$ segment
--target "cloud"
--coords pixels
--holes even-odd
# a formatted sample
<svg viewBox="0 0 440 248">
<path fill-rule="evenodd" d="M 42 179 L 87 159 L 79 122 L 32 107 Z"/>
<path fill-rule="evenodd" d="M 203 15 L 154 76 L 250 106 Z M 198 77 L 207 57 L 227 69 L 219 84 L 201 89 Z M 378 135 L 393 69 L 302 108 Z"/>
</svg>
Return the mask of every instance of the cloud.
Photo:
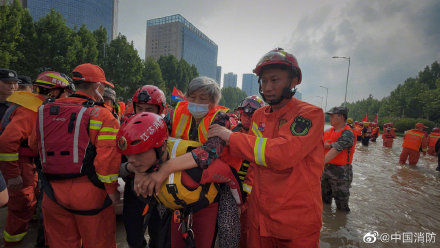
<svg viewBox="0 0 440 248">
<path fill-rule="evenodd" d="M 304 75 L 304 83 L 300 88 L 307 100 L 318 102 L 318 98 L 312 99 L 317 95 L 323 95 L 323 90 L 317 86 L 324 84 L 329 87 L 329 106 L 340 105 L 344 99 L 347 68 L 347 61 L 331 59 L 332 56 L 351 56 L 351 65 L 347 100 L 352 101 L 367 97 L 371 94 L 376 97 L 381 98 L 387 95 L 400 83 L 410 76 L 416 76 L 418 71 L 438 59 L 440 54 L 440 29 L 438 25 L 440 21 L 440 2 L 434 1 L 366 1 L 358 0 L 349 2 L 343 1 L 336 1 L 331 4 L 322 6 L 313 13 L 303 17 L 299 22 L 288 45 L 289 49 L 297 56 Z"/>
</svg>

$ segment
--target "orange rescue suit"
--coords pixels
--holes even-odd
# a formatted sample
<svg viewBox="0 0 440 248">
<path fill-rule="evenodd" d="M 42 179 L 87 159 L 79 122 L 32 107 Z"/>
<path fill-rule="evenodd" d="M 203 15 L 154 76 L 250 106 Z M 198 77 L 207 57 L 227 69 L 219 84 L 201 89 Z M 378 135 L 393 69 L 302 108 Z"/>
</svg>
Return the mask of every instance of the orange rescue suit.
<svg viewBox="0 0 440 248">
<path fill-rule="evenodd" d="M 438 139 L 439 137 L 440 139 L 440 132 L 432 132 L 428 137 L 429 141 L 428 146 L 428 154 L 432 155 L 436 155 L 435 149 L 435 145 Z"/>
<path fill-rule="evenodd" d="M 416 129 L 412 129 L 405 132 L 404 140 L 402 146 L 402 147 L 410 149 L 415 151 L 419 151 L 421 147 L 422 151 L 426 151 L 428 141 L 426 133 L 418 130 Z"/>
<path fill-rule="evenodd" d="M 68 208 L 80 210 L 87 210 L 101 207 L 107 194 L 111 194 L 115 192 L 118 185 L 117 183 L 121 157 L 116 148 L 116 137 L 119 127 L 119 123 L 109 110 L 103 107 L 95 105 L 91 113 L 89 129 L 89 135 L 90 141 L 96 148 L 96 156 L 94 160 L 94 165 L 98 179 L 104 183 L 105 190 L 98 188 L 85 176 L 77 178 L 61 180 L 52 180 L 51 183 L 55 196 L 60 203 Z M 63 209 L 44 194 L 42 205 L 47 244 L 51 247 L 82 247 L 90 247 L 109 248 L 116 247 L 115 232 L 116 226 L 114 207 L 110 206 L 95 215 L 87 216 L 73 214 Z M 69 97 L 56 100 L 56 102 L 76 103 L 81 104 L 87 100 L 75 97 Z M 35 131 L 30 140 L 30 145 L 33 150 L 38 150 L 37 145 L 37 136 Z M 84 95 L 92 99 L 92 97 L 82 92 L 77 92 L 76 94 Z"/>
<path fill-rule="evenodd" d="M 23 181 L 23 185 L 21 189 L 15 190 L 8 189 L 9 193 L 8 212 L 5 228 L 3 232 L 3 238 L 6 244 L 12 244 L 21 241 L 27 233 L 28 228 L 28 224 L 34 214 L 37 201 L 36 196 L 37 177 L 35 165 L 33 164 L 32 157 L 24 156 L 22 152 L 23 146 L 27 146 L 27 141 L 35 128 L 37 116 L 36 112 L 20 105 L 11 116 L 11 120 L 0 137 L 0 169 L 6 181 L 15 177 L 21 176 Z M 34 95 L 43 102 L 44 98 L 39 95 Z"/>
<path fill-rule="evenodd" d="M 356 134 L 355 136 L 355 140 L 353 145 L 350 149 L 350 150 L 346 149 L 342 150 L 337 156 L 330 161 L 329 160 L 328 164 L 339 165 L 345 165 L 352 164 L 353 156 L 355 150 L 356 142 Z M 353 132 L 352 128 L 348 125 L 345 126 L 345 127 L 340 130 L 336 131 L 334 127 L 324 133 L 324 142 L 328 141 L 329 144 L 336 142 L 342 134 L 343 131 L 348 130 L 352 132 Z M 325 155 L 329 152 L 331 148 L 325 150 Z"/>
<path fill-rule="evenodd" d="M 238 133 L 231 133 L 229 141 L 230 151 L 233 156 L 240 157 L 251 162 L 253 179 L 252 192 L 248 198 L 248 222 L 249 228 L 248 247 L 261 247 L 266 242 L 274 242 L 285 247 L 318 247 L 319 237 L 322 221 L 321 177 L 324 165 L 324 147 L 323 143 L 324 117 L 322 109 L 292 97 L 282 108 L 272 112 L 270 106 L 263 107 L 255 111 L 252 120 L 252 127 L 248 134 Z"/>
<path fill-rule="evenodd" d="M 395 130 L 396 129 L 392 128 L 389 130 L 388 130 L 385 128 L 382 135 L 383 142 L 383 146 L 386 147 L 392 147 L 393 142 L 395 137 L 396 137 Z"/>
</svg>

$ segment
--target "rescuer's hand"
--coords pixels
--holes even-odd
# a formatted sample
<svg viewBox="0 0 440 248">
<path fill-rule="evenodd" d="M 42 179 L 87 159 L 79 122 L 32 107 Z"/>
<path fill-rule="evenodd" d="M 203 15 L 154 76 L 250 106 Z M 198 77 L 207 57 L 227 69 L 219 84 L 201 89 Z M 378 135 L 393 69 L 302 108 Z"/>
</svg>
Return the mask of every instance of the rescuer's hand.
<svg viewBox="0 0 440 248">
<path fill-rule="evenodd" d="M 17 190 L 21 189 L 23 185 L 23 181 L 21 176 L 17 176 L 19 177 L 12 178 L 8 180 L 7 181 L 7 187 L 12 190 Z"/>
<path fill-rule="evenodd" d="M 331 148 L 331 144 L 327 141 L 325 141 L 324 146 L 325 149 L 330 149 Z"/>
<path fill-rule="evenodd" d="M 232 131 L 224 127 L 217 124 L 214 124 L 210 126 L 207 137 L 209 138 L 214 137 L 216 136 L 225 141 L 228 146 L 229 144 L 229 139 L 232 132 Z"/>
</svg>

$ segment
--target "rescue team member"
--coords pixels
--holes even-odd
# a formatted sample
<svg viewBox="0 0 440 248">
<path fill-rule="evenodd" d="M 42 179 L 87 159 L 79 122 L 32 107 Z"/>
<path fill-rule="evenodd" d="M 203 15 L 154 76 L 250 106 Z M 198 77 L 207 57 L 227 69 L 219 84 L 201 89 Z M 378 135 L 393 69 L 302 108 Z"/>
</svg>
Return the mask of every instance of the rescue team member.
<svg viewBox="0 0 440 248">
<path fill-rule="evenodd" d="M 18 79 L 20 80 L 18 83 L 18 89 L 16 90 L 23 91 L 31 92 L 33 91 L 33 87 L 31 78 L 27 76 L 22 75 L 18 75 Z"/>
<path fill-rule="evenodd" d="M 325 161 L 325 165 L 321 185 L 323 202 L 330 205 L 334 197 L 338 211 L 339 210 L 350 212 L 349 203 L 350 190 L 353 177 L 352 166 L 353 155 L 355 151 L 356 140 L 352 129 L 346 122 L 348 111 L 347 107 L 336 107 L 325 113 L 330 115 L 330 121 L 332 128 L 324 133 Z"/>
<path fill-rule="evenodd" d="M 146 247 L 147 243 L 145 239 L 145 234 L 146 226 L 142 214 L 145 207 L 146 203 L 138 198 L 133 188 L 133 184 L 135 169 L 132 163 L 121 163 L 120 175 L 125 181 L 123 204 L 123 219 L 126 232 L 126 238 L 129 246 L 134 248 L 139 247 Z M 144 85 L 138 89 L 132 97 L 132 101 L 134 109 L 134 114 L 145 112 L 156 113 L 154 114 L 162 115 L 166 105 L 166 98 L 162 90 L 153 85 Z M 161 245 L 160 232 L 160 219 L 156 208 L 151 207 L 148 225 L 149 226 L 148 230 L 150 239 L 149 241 L 150 247 L 166 247 L 170 245 Z M 144 130 L 139 127 L 138 130 Z"/>
<path fill-rule="evenodd" d="M 120 117 L 120 113 L 119 104 L 116 103 L 116 93 L 113 89 L 107 88 L 105 88 L 103 96 L 104 101 L 104 105 L 112 114 L 116 119 L 120 120 L 119 115 Z"/>
<path fill-rule="evenodd" d="M 436 171 L 440 171 L 440 151 L 439 153 L 440 147 L 440 139 L 438 139 L 435 145 L 435 152 L 437 153 L 438 161 L 438 165 L 436 169 Z"/>
<path fill-rule="evenodd" d="M 77 92 L 69 97 L 47 103 L 40 108 L 36 134 L 32 136 L 31 142 L 33 149 L 39 149 L 45 185 L 42 206 L 47 246 L 52 247 L 101 247 L 105 248 L 116 247 L 115 234 L 115 213 L 112 204 L 119 200 L 119 193 L 116 189 L 121 156 L 116 149 L 116 136 L 119 126 L 118 122 L 102 104 L 105 85 L 114 86 L 105 79 L 104 71 L 98 66 L 91 64 L 83 64 L 76 67 L 72 73 Z M 70 121 L 56 122 L 63 119 Z"/>
<path fill-rule="evenodd" d="M 36 171 L 33 161 L 33 157 L 37 155 L 29 149 L 28 142 L 30 136 L 34 129 L 37 118 L 37 110 L 44 100 L 52 97 L 54 98 L 65 97 L 66 92 L 71 89 L 71 85 L 66 76 L 57 72 L 52 71 L 48 71 L 40 74 L 35 80 L 34 85 L 38 94 L 18 91 L 15 92 L 7 99 L 12 103 L 6 111 L 1 121 L 0 138 L 0 168 L 7 182 L 9 192 L 8 215 L 5 227 L 3 234 L 3 238 L 6 246 L 13 246 L 22 240 L 27 233 L 29 222 L 34 214 L 37 202 L 36 197 L 36 190 L 38 177 Z"/>
<path fill-rule="evenodd" d="M 248 133 L 251 128 L 252 121 L 252 117 L 255 111 L 265 105 L 264 101 L 254 94 L 253 96 L 249 96 L 244 99 L 237 108 L 239 115 L 239 124 L 231 131 L 235 132 Z M 249 161 L 245 160 L 244 159 L 238 172 L 239 178 L 242 185 L 242 189 L 244 196 L 244 200 L 246 200 L 247 195 L 251 193 L 252 189 L 252 174 Z M 248 230 L 247 223 L 247 205 L 245 201 L 241 208 L 240 221 L 241 225 L 240 246 L 242 248 L 246 248 L 247 230 Z"/>
<path fill-rule="evenodd" d="M 400 155 L 399 163 L 404 165 L 408 159 L 410 165 L 416 166 L 420 156 L 420 151 L 426 153 L 428 142 L 428 137 L 424 130 L 427 127 L 422 123 L 416 123 L 415 128 L 405 132 L 404 139 L 402 145 L 403 149 Z"/>
<path fill-rule="evenodd" d="M 195 182 L 202 184 L 213 181 L 213 176 L 218 183 L 226 183 L 229 185 L 221 184 L 219 188 L 219 199 L 202 210 L 193 215 L 194 222 L 200 223 L 198 227 L 194 227 L 196 242 L 202 247 L 209 247 L 214 241 L 215 225 L 217 221 L 219 247 L 238 247 L 240 232 L 239 214 L 237 204 L 241 204 L 241 194 L 238 181 L 231 170 L 238 170 L 242 162 L 242 158 L 231 158 L 226 151 L 225 142 L 217 137 L 208 138 L 207 133 L 209 126 L 214 123 L 230 128 L 229 116 L 225 113 L 229 109 L 218 105 L 221 96 L 221 92 L 217 82 L 209 77 L 197 77 L 189 83 L 186 95 L 187 101 L 180 101 L 174 111 L 169 113 L 167 117 L 171 122 L 169 124 L 171 137 L 200 142 L 201 145 L 188 153 L 165 162 L 157 172 L 146 175 L 136 174 L 135 183 L 135 191 L 144 195 L 152 195 L 154 191 L 158 192 L 163 182 L 171 173 L 188 169 L 192 169 L 190 174 Z M 184 247 L 184 240 L 179 237 L 171 240 L 172 247 Z M 177 233 L 180 224 L 173 222 L 171 226 L 171 237 L 177 237 L 172 233 Z M 234 168 L 218 166 L 213 162 L 218 158 Z"/>
<path fill-rule="evenodd" d="M 370 137 L 371 139 L 371 135 L 372 129 L 371 131 L 370 123 L 368 122 L 363 122 L 362 137 L 362 141 L 361 139 L 362 145 L 367 146 L 369 145 Z"/>
<path fill-rule="evenodd" d="M 347 120 L 347 124 L 353 129 L 354 129 L 354 125 L 353 120 L 352 118 L 348 118 Z"/>
<path fill-rule="evenodd" d="M 4 114 L 11 104 L 6 100 L 14 91 L 18 89 L 18 82 L 19 80 L 16 72 L 12 70 L 1 68 L 0 69 L 0 120 L 1 120 Z"/>
<path fill-rule="evenodd" d="M 247 247 L 318 247 L 320 230 L 322 225 L 321 177 L 324 163 L 324 148 L 323 143 L 324 117 L 322 109 L 294 98 L 295 88 L 301 81 L 301 71 L 295 57 L 282 49 L 278 48 L 264 55 L 253 71 L 259 76 L 260 93 L 265 101 L 269 106 L 262 107 L 255 112 L 252 118 L 252 130 L 248 134 L 236 133 L 214 124 L 209 130 L 208 137 L 218 136 L 229 144 L 231 155 L 243 158 L 252 162 L 253 182 L 252 192 L 248 197 L 248 230 Z"/>
<path fill-rule="evenodd" d="M 357 141 L 362 141 L 362 135 L 363 123 L 361 122 L 355 121 L 354 130 L 354 134 L 356 135 L 357 139 Z"/>
<path fill-rule="evenodd" d="M 384 126 L 383 131 L 384 129 L 382 136 L 383 142 L 383 146 L 386 147 L 392 147 L 395 136 L 396 138 L 395 130 L 393 127 L 393 123 L 385 123 Z"/>
<path fill-rule="evenodd" d="M 160 167 L 162 163 L 170 158 L 174 158 L 183 155 L 192 147 L 200 146 L 199 142 L 170 138 L 168 138 L 167 127 L 163 118 L 156 114 L 143 112 L 130 117 L 127 121 L 123 123 L 117 136 L 118 142 L 118 151 L 127 156 L 128 161 L 136 173 L 150 173 Z M 196 218 L 197 214 L 207 210 L 206 206 L 213 203 L 217 197 L 217 187 L 212 183 L 201 185 L 192 179 L 190 170 L 175 172 L 165 181 L 157 193 L 156 199 L 169 209 L 180 211 L 174 217 L 178 222 L 182 224 L 181 228 L 182 234 L 176 232 L 172 232 L 170 240 L 181 239 L 185 238 L 186 245 L 178 245 L 172 241 L 171 247 L 212 247 L 201 241 L 207 238 L 202 236 L 207 233 L 207 229 L 215 228 L 209 223 L 200 218 Z M 149 202 L 149 212 L 153 203 L 151 199 L 147 199 Z M 210 217 L 215 219 L 215 215 Z M 166 220 L 170 223 L 171 219 Z"/>
<path fill-rule="evenodd" d="M 370 140 L 373 142 L 377 142 L 376 141 L 380 134 L 380 130 L 379 126 L 375 123 L 371 123 L 372 127 L 372 131 Z"/>
<path fill-rule="evenodd" d="M 438 128 L 433 128 L 432 132 L 429 134 L 428 139 L 429 139 L 428 144 L 428 154 L 434 156 L 436 155 L 435 149 L 435 145 L 437 141 L 440 137 L 440 129 Z"/>
</svg>

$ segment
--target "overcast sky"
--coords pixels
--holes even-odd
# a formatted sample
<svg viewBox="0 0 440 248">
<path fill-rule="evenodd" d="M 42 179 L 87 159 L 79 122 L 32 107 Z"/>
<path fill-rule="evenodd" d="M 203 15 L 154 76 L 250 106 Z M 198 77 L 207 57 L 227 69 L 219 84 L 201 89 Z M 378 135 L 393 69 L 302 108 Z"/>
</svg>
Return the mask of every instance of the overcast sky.
<svg viewBox="0 0 440 248">
<path fill-rule="evenodd" d="M 352 101 L 365 98 L 370 94 L 380 99 L 409 77 L 415 77 L 418 71 L 440 59 L 440 1 L 436 0 L 352 0 L 310 1 L 278 0 L 168 0 L 156 1 L 144 0 L 120 0 L 118 31 L 127 36 L 128 40 L 133 40 L 141 58 L 145 56 L 146 20 L 176 14 L 180 14 L 197 27 L 218 45 L 218 65 L 222 66 L 222 73 L 233 72 L 237 74 L 241 86 L 242 73 L 250 73 L 262 55 L 275 47 L 282 47 L 296 56 L 303 73 L 303 81 L 298 89 L 303 93 L 303 99 L 319 106 L 322 102 L 318 96 L 323 96 L 325 101 L 325 90 L 318 86 L 322 85 L 329 88 L 328 107 L 341 104 L 344 100 L 348 61 L 341 59 L 331 59 L 332 56 L 351 56 L 351 62 L 347 100 Z"/>
</svg>

